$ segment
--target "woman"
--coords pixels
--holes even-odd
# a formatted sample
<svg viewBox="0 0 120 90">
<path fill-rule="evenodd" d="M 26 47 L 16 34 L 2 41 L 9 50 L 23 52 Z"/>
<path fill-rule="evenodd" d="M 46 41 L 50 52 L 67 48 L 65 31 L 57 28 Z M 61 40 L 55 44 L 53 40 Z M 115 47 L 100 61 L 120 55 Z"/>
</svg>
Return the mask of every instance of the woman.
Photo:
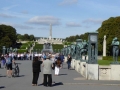
<svg viewBox="0 0 120 90">
<path fill-rule="evenodd" d="M 68 54 L 67 60 L 68 68 L 69 70 L 71 67 L 71 65 L 72 57 Z"/>
<path fill-rule="evenodd" d="M 40 59 L 36 56 L 37 57 L 34 57 L 32 65 L 33 71 L 33 77 L 32 86 L 37 86 L 38 78 L 39 78 L 39 74 L 41 71 L 41 65 L 43 61 L 39 61 L 38 59 Z"/>
<path fill-rule="evenodd" d="M 59 71 L 61 66 L 61 60 L 58 56 L 56 63 L 55 61 L 55 75 L 59 75 Z"/>
</svg>

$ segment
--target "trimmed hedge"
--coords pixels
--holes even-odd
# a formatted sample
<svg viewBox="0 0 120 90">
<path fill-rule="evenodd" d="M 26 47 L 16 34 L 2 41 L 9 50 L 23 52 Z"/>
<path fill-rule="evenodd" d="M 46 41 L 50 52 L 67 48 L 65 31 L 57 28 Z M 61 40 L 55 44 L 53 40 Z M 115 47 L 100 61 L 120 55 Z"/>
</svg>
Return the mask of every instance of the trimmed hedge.
<svg viewBox="0 0 120 90">
<path fill-rule="evenodd" d="M 27 52 L 27 49 L 18 49 L 17 51 L 18 53 L 22 53 Z"/>
<path fill-rule="evenodd" d="M 104 59 L 102 60 L 106 60 L 113 61 L 113 56 L 107 56 L 102 58 Z M 118 58 L 118 61 L 120 61 L 120 55 Z"/>
<path fill-rule="evenodd" d="M 62 49 L 64 47 L 63 44 L 52 44 L 53 49 Z"/>
<path fill-rule="evenodd" d="M 35 44 L 34 48 L 32 49 L 43 49 L 43 44 Z"/>
</svg>

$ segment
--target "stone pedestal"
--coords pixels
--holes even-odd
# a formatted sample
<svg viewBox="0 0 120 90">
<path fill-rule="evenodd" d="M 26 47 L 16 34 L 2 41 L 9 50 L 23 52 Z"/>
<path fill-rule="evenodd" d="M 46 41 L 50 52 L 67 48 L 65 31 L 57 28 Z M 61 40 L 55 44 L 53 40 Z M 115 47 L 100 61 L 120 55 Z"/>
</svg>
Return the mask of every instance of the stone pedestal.
<svg viewBox="0 0 120 90">
<path fill-rule="evenodd" d="M 99 68 L 98 70 L 98 64 L 86 64 L 86 78 L 89 80 L 98 80 L 98 72 Z"/>
<path fill-rule="evenodd" d="M 120 80 L 120 65 L 111 65 L 111 73 L 110 71 L 111 75 L 111 80 Z"/>
<path fill-rule="evenodd" d="M 76 59 L 72 59 L 71 66 L 74 70 L 75 60 Z"/>
<path fill-rule="evenodd" d="M 85 77 L 86 71 L 86 62 L 80 62 L 80 71 L 81 75 Z"/>
<path fill-rule="evenodd" d="M 65 59 L 64 62 L 67 62 L 67 57 L 65 55 Z"/>
</svg>

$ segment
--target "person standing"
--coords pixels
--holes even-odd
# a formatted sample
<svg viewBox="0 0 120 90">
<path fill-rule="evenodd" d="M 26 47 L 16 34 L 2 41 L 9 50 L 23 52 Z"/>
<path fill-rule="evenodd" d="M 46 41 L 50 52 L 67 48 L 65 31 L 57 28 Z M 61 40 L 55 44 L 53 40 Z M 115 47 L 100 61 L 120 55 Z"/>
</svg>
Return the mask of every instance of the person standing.
<svg viewBox="0 0 120 90">
<path fill-rule="evenodd" d="M 59 75 L 59 73 L 61 65 L 61 61 L 60 57 L 58 57 L 56 62 L 55 63 L 55 75 Z"/>
<path fill-rule="evenodd" d="M 71 67 L 71 64 L 72 58 L 69 53 L 67 59 L 68 69 L 72 68 Z"/>
<path fill-rule="evenodd" d="M 7 73 L 7 77 L 12 77 L 12 63 L 16 63 L 15 62 L 11 56 L 8 55 L 10 54 L 7 54 L 5 60 L 6 58 L 6 63 Z"/>
<path fill-rule="evenodd" d="M 47 86 L 45 87 L 50 86 L 51 88 L 52 84 L 52 72 L 53 62 L 51 61 L 49 56 L 46 56 L 46 60 L 43 61 L 43 67 L 44 81 L 44 86 Z"/>
<path fill-rule="evenodd" d="M 43 61 L 39 61 L 39 59 L 36 55 L 36 57 L 34 57 L 32 65 L 33 71 L 33 75 L 32 86 L 37 86 L 37 84 L 40 72 L 41 72 L 41 65 Z"/>
</svg>

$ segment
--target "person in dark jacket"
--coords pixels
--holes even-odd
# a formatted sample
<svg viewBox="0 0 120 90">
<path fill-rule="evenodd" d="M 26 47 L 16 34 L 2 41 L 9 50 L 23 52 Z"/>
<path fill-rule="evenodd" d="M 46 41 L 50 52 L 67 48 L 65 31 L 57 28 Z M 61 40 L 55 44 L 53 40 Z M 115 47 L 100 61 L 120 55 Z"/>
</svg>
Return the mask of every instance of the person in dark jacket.
<svg viewBox="0 0 120 90">
<path fill-rule="evenodd" d="M 32 86 L 37 86 L 38 78 L 39 78 L 39 74 L 41 71 L 41 65 L 43 61 L 39 61 L 39 59 L 36 55 L 36 57 L 34 57 L 32 65 L 33 71 L 33 77 Z"/>
<path fill-rule="evenodd" d="M 72 58 L 69 53 L 67 59 L 68 69 L 72 68 L 71 67 L 71 64 Z"/>
</svg>

